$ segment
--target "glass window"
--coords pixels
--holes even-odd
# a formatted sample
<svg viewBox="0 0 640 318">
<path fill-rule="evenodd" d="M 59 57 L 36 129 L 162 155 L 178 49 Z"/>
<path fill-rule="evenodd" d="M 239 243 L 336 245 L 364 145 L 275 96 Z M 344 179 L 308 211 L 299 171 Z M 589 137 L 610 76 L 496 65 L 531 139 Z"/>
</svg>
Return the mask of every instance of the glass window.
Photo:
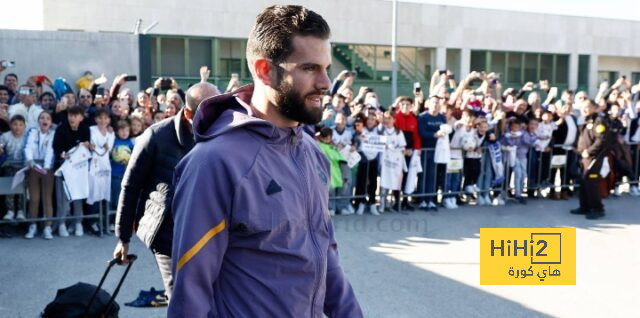
<svg viewBox="0 0 640 318">
<path fill-rule="evenodd" d="M 541 54 L 540 61 L 540 80 L 548 80 L 550 83 L 553 79 L 553 55 L 549 54 Z"/>
<path fill-rule="evenodd" d="M 219 63 L 220 61 L 219 68 L 220 76 L 226 77 L 230 77 L 232 73 L 241 73 L 241 64 L 242 58 L 245 53 L 242 49 L 242 42 L 246 40 L 235 40 L 225 39 L 219 41 Z"/>
<path fill-rule="evenodd" d="M 184 39 L 180 38 L 162 38 L 161 43 L 161 70 L 163 74 L 157 74 L 157 75 L 185 76 L 185 56 Z"/>
<path fill-rule="evenodd" d="M 211 56 L 212 52 L 211 41 L 207 39 L 189 39 L 189 61 L 188 76 L 199 76 L 199 68 L 204 65 L 209 66 L 207 67 L 212 68 L 211 63 Z"/>
<path fill-rule="evenodd" d="M 589 59 L 589 55 L 581 55 L 579 56 L 578 67 L 578 85 L 581 86 L 588 86 L 589 84 L 589 65 L 590 61 Z"/>
<path fill-rule="evenodd" d="M 640 72 L 632 72 L 631 75 L 631 84 L 633 85 L 637 85 L 640 81 Z"/>
<path fill-rule="evenodd" d="M 569 56 L 567 55 L 557 55 L 556 58 L 556 65 L 555 72 L 556 76 L 555 81 L 557 83 L 567 84 L 568 82 L 568 74 Z"/>
<path fill-rule="evenodd" d="M 529 53 L 525 54 L 524 75 L 525 82 L 531 81 L 535 83 L 538 79 L 537 71 L 538 63 L 538 54 L 534 54 Z"/>
<path fill-rule="evenodd" d="M 521 75 L 522 77 L 522 53 L 509 53 L 508 58 L 508 63 L 507 82 L 512 83 L 520 83 L 522 80 Z"/>
<path fill-rule="evenodd" d="M 486 51 L 471 51 L 470 60 L 470 71 L 484 71 L 487 69 L 486 64 Z"/>
<path fill-rule="evenodd" d="M 503 79 L 506 69 L 506 54 L 503 52 L 492 52 L 491 55 L 491 67 L 489 71 L 494 72 L 501 75 L 499 76 Z"/>
</svg>

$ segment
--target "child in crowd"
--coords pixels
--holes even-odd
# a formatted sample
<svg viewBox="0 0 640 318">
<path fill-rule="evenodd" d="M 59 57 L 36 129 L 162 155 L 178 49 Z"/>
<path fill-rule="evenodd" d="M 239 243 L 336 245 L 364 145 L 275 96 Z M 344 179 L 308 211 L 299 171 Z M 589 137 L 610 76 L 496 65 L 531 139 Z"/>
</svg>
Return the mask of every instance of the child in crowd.
<svg viewBox="0 0 640 318">
<path fill-rule="evenodd" d="M 106 220 L 108 212 L 108 202 L 111 197 L 110 191 L 111 189 L 111 167 L 109 157 L 110 150 L 113 148 L 115 136 L 113 132 L 108 129 L 110 122 L 110 117 L 108 111 L 103 108 L 97 110 L 94 115 L 96 125 L 90 127 L 91 147 L 93 151 L 90 166 L 89 196 L 87 200 L 87 204 L 91 205 L 92 214 L 102 213 L 102 219 Z M 97 235 L 101 234 L 97 221 L 91 224 L 91 231 Z"/>
<path fill-rule="evenodd" d="M 127 165 L 130 158 L 134 143 L 133 139 L 130 136 L 130 126 L 127 120 L 119 120 L 116 125 L 116 136 L 111 153 L 111 198 L 110 202 L 112 211 L 117 208 L 118 201 L 121 188 L 122 179 Z"/>
<path fill-rule="evenodd" d="M 141 135 L 144 131 L 146 127 L 143 118 L 139 116 L 131 116 L 129 117 L 130 127 L 130 137 L 134 139 Z"/>
<path fill-rule="evenodd" d="M 536 139 L 535 133 L 530 133 L 529 129 L 523 129 L 522 124 L 517 118 L 514 117 L 509 120 L 509 132 L 505 133 L 502 140 L 502 144 L 509 147 L 515 147 L 515 156 L 511 155 L 509 160 L 514 172 L 515 197 L 518 202 L 522 204 L 526 204 L 526 200 L 522 196 L 522 191 L 524 184 L 524 180 L 527 176 L 527 161 L 529 148 L 532 147 Z"/>
<path fill-rule="evenodd" d="M 464 190 L 467 195 L 471 195 L 479 191 L 477 184 L 481 169 L 482 150 L 478 148 L 478 143 L 483 141 L 483 136 L 481 139 L 477 133 L 477 126 L 479 122 L 470 109 L 465 109 L 462 114 L 461 122 L 463 126 L 459 128 L 457 133 L 460 134 L 460 142 L 464 152 L 463 168 L 464 180 Z M 482 202 L 479 198 L 478 203 Z"/>
<path fill-rule="evenodd" d="M 376 205 L 376 196 L 379 161 L 379 156 L 380 152 L 375 149 L 374 143 L 379 141 L 379 136 L 377 128 L 378 122 L 374 113 L 370 111 L 366 119 L 366 124 L 361 133 L 357 134 L 360 143 L 359 150 L 362 158 L 359 163 L 356 181 L 356 196 L 364 196 L 368 199 L 361 197 L 355 200 L 358 207 L 355 214 L 362 215 L 365 209 L 365 203 L 368 204 L 370 213 L 374 215 L 380 215 Z"/>
<path fill-rule="evenodd" d="M 57 128 L 53 140 L 53 147 L 55 159 L 54 171 L 58 169 L 69 156 L 68 152 L 78 146 L 90 149 L 90 134 L 89 127 L 83 122 L 84 118 L 84 109 L 80 106 L 73 106 L 68 109 L 67 117 L 67 121 L 61 123 Z M 61 176 L 55 176 L 55 187 L 58 217 L 67 217 L 70 211 L 72 205 L 75 218 L 83 216 L 83 204 L 82 200 L 74 200 L 70 202 L 65 192 L 64 178 Z M 62 237 L 70 236 L 65 221 L 61 221 L 58 228 L 58 235 Z M 83 236 L 84 232 L 82 225 L 82 218 L 75 219 L 75 236 Z"/>
<path fill-rule="evenodd" d="M 539 187 L 545 187 L 550 185 L 549 176 L 550 172 L 551 156 L 552 150 L 550 146 L 552 136 L 557 127 L 556 123 L 554 122 L 552 113 L 548 111 L 544 111 L 541 116 L 541 120 L 535 133 L 537 137 L 535 144 L 535 149 L 539 164 L 540 170 L 537 174 L 540 177 L 538 181 Z"/>
<path fill-rule="evenodd" d="M 447 166 L 447 171 L 445 195 L 444 204 L 445 208 L 454 209 L 458 207 L 457 202 L 458 195 L 457 193 L 460 189 L 464 165 L 462 141 L 462 137 L 466 134 L 466 124 L 465 120 L 470 120 L 469 116 L 465 116 L 465 119 L 454 121 L 452 125 L 453 128 L 453 132 L 450 136 L 450 160 Z"/>
<path fill-rule="evenodd" d="M 479 171 L 478 179 L 479 190 L 477 198 L 477 205 L 489 205 L 493 203 L 489 193 L 492 187 L 495 173 L 491 156 L 488 148 L 489 144 L 497 142 L 497 138 L 493 132 L 489 133 L 489 125 L 485 117 L 481 117 L 476 119 L 475 123 L 476 131 L 474 135 L 476 139 L 476 147 L 472 152 L 477 159 Z M 496 195 L 495 205 L 504 205 L 504 200 L 498 195 Z"/>
<path fill-rule="evenodd" d="M 155 111 L 153 114 L 153 121 L 152 119 L 153 124 L 154 124 L 161 121 L 165 119 L 166 116 L 164 112 L 160 111 Z"/>
<path fill-rule="evenodd" d="M 334 199 L 330 197 L 345 196 L 344 189 L 344 179 L 342 175 L 341 165 L 346 164 L 346 161 L 344 157 L 336 147 L 332 144 L 332 136 L 333 132 L 331 128 L 323 126 L 317 134 L 317 140 L 319 146 L 330 163 L 330 184 L 329 213 L 333 216 L 337 210 L 344 214 L 348 214 L 348 210 L 346 210 L 346 206 L 348 203 L 348 199 Z"/>
<path fill-rule="evenodd" d="M 348 117 L 343 113 L 341 112 L 336 115 L 335 122 L 336 125 L 333 130 L 332 136 L 332 140 L 337 149 L 343 153 L 346 151 L 356 151 L 356 147 L 352 147 L 353 135 L 352 129 L 347 128 Z M 352 196 L 354 184 L 353 183 L 354 178 L 352 174 L 352 170 L 348 166 L 342 167 L 344 184 L 342 188 L 344 196 Z M 340 210 L 340 214 L 352 214 L 356 212 L 353 207 L 348 201 L 345 207 L 345 211 Z"/>
<path fill-rule="evenodd" d="M 380 207 L 380 213 L 391 208 L 387 203 L 387 196 L 391 191 L 398 209 L 399 209 L 400 199 L 400 190 L 402 186 L 403 171 L 407 170 L 404 154 L 406 143 L 404 133 L 395 126 L 395 115 L 390 111 L 386 111 L 383 117 L 383 127 L 380 133 L 386 140 L 386 147 L 382 155 L 380 178 L 381 188 L 380 194 L 381 198 Z"/>
<path fill-rule="evenodd" d="M 29 218 L 38 218 L 38 211 L 41 200 L 45 217 L 49 218 L 53 217 L 53 207 L 52 203 L 53 197 L 54 176 L 52 171 L 54 161 L 53 140 L 55 131 L 52 127 L 53 117 L 48 111 L 42 111 L 38 117 L 39 128 L 33 128 L 29 130 L 26 140 L 25 153 L 25 160 L 30 169 L 28 173 L 29 205 Z M 53 238 L 51 225 L 52 221 L 46 221 L 43 231 L 43 237 L 48 240 Z M 31 239 L 37 234 L 37 225 L 33 221 L 29 226 L 28 231 L 24 238 Z"/>
<path fill-rule="evenodd" d="M 0 137 L 0 154 L 6 158 L 2 168 L 2 176 L 14 176 L 18 170 L 23 167 L 24 163 L 25 130 L 26 126 L 25 118 L 21 115 L 14 115 L 10 120 L 10 131 L 3 133 Z M 5 198 L 7 212 L 4 218 L 6 220 L 12 220 L 14 217 L 19 220 L 25 220 L 25 214 L 23 209 L 24 197 L 21 195 L 7 195 Z"/>
</svg>

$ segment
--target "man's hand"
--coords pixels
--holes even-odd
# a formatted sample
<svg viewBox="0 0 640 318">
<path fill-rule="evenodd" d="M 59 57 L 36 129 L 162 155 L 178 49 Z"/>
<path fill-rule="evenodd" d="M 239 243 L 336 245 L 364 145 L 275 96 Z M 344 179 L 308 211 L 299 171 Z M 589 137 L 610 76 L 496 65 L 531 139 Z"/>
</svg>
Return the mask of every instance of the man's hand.
<svg viewBox="0 0 640 318">
<path fill-rule="evenodd" d="M 522 88 L 523 91 L 531 91 L 533 90 L 533 86 L 534 86 L 533 82 L 527 82 Z"/>
<path fill-rule="evenodd" d="M 162 81 L 162 77 L 160 77 L 154 82 L 153 86 L 155 89 L 160 90 L 161 88 Z"/>
<path fill-rule="evenodd" d="M 344 70 L 340 72 L 337 77 L 338 80 L 343 81 L 346 79 L 350 72 L 351 71 L 345 70 Z"/>
<path fill-rule="evenodd" d="M 207 82 L 210 75 L 210 71 L 207 66 L 201 66 L 199 71 L 200 75 L 200 78 L 202 83 Z"/>
<path fill-rule="evenodd" d="M 585 148 L 581 154 L 582 158 L 586 158 L 585 159 L 589 158 L 589 154 L 587 150 Z"/>
<path fill-rule="evenodd" d="M 97 85 L 101 85 L 107 82 L 107 79 L 105 75 L 103 74 L 101 74 L 101 76 L 97 78 L 92 82 Z"/>
<path fill-rule="evenodd" d="M 113 85 L 114 86 L 116 85 L 123 86 L 125 82 L 125 76 L 126 78 L 127 74 L 120 74 L 114 78 Z"/>
<path fill-rule="evenodd" d="M 171 89 L 178 89 L 179 87 L 179 86 L 176 80 L 172 77 L 170 78 L 171 80 Z"/>
<path fill-rule="evenodd" d="M 113 254 L 114 259 L 119 259 L 122 263 L 124 265 L 128 264 L 128 243 L 124 243 L 120 241 L 118 241 Z"/>
</svg>

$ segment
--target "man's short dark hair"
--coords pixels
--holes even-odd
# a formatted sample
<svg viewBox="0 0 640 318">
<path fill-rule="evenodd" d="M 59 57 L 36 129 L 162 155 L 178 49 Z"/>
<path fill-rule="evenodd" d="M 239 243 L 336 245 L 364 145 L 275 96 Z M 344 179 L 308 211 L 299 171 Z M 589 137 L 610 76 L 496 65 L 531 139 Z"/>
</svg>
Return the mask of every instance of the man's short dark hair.
<svg viewBox="0 0 640 318">
<path fill-rule="evenodd" d="M 4 85 L 0 85 L 0 91 L 4 90 L 5 91 L 10 92 L 9 88 L 8 87 Z"/>
<path fill-rule="evenodd" d="M 109 117 L 110 115 L 109 111 L 104 108 L 98 108 L 94 114 L 94 118 L 98 118 L 98 117 L 103 115 Z"/>
<path fill-rule="evenodd" d="M 4 80 L 7 81 L 5 80 L 9 77 L 13 77 L 17 80 L 18 80 L 18 76 L 14 73 L 9 73 L 5 75 Z"/>
<path fill-rule="evenodd" d="M 247 58 L 250 63 L 258 58 L 267 58 L 277 64 L 282 62 L 292 54 L 293 50 L 293 45 L 292 40 L 295 35 L 304 36 L 312 36 L 324 39 L 328 39 L 330 35 L 330 28 L 327 22 L 320 15 L 315 12 L 298 5 L 275 5 L 266 8 L 259 14 L 248 38 L 246 52 Z"/>
<path fill-rule="evenodd" d="M 44 92 L 40 95 L 39 99 L 40 103 L 42 101 L 44 97 L 49 96 L 55 101 L 55 95 L 54 97 L 53 93 L 49 92 Z M 1 87 L 0 89 L 1 91 Z"/>
<path fill-rule="evenodd" d="M 84 109 L 80 106 L 73 106 L 68 109 L 68 115 L 78 115 L 76 114 L 84 115 Z"/>
<path fill-rule="evenodd" d="M 16 121 L 20 121 L 24 123 L 26 123 L 26 119 L 22 115 L 16 114 L 10 118 L 10 123 L 12 123 Z"/>
<path fill-rule="evenodd" d="M 333 131 L 331 128 L 327 127 L 322 127 L 318 133 L 319 136 L 323 138 L 330 137 L 333 135 Z"/>
</svg>

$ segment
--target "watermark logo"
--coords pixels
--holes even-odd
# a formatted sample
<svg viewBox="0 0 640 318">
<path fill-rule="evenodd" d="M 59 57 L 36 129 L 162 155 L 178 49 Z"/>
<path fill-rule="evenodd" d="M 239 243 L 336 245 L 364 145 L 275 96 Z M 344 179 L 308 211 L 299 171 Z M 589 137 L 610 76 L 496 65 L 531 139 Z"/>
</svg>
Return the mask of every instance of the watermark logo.
<svg viewBox="0 0 640 318">
<path fill-rule="evenodd" d="M 481 228 L 480 233 L 480 285 L 576 285 L 576 228 Z"/>
</svg>

